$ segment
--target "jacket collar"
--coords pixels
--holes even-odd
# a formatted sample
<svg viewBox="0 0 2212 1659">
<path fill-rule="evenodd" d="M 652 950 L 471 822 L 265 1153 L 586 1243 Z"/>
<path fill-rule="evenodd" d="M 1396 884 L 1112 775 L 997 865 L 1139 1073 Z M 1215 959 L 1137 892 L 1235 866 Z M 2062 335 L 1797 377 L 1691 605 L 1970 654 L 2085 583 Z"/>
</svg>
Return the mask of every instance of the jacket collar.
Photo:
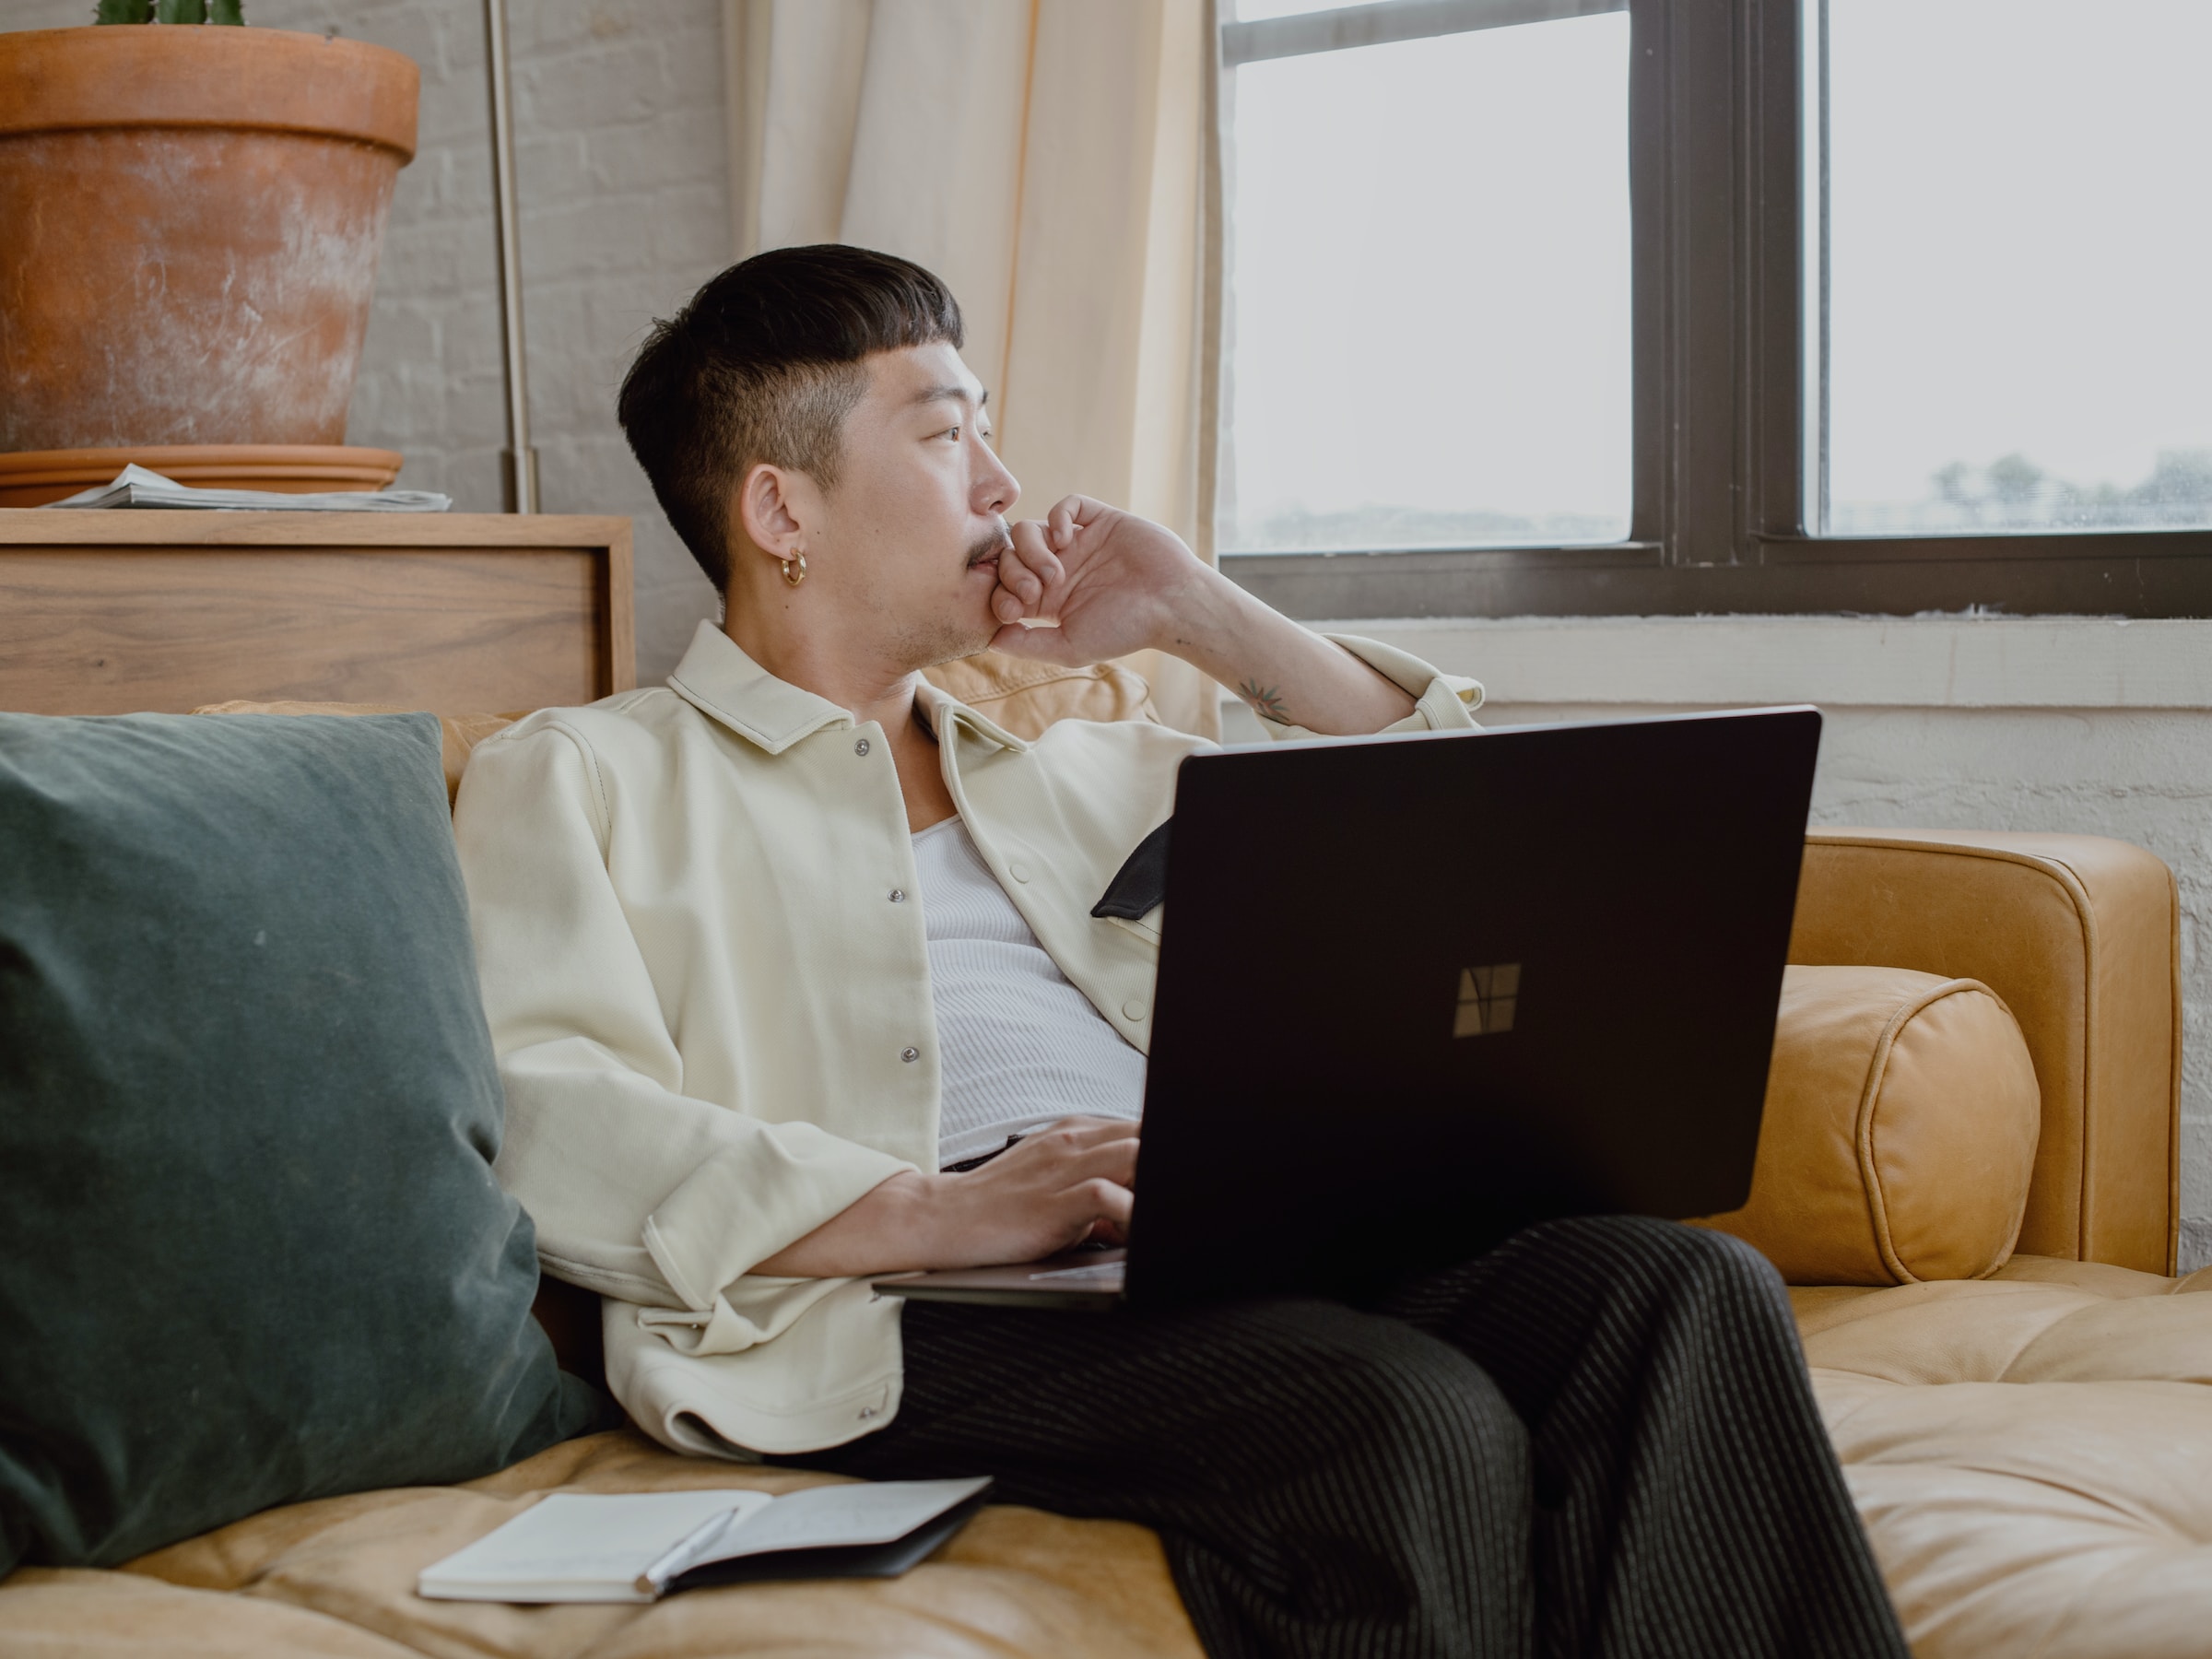
<svg viewBox="0 0 2212 1659">
<path fill-rule="evenodd" d="M 854 725 L 853 713 L 824 698 L 775 677 L 757 664 L 711 620 L 700 620 L 691 644 L 666 683 L 677 695 L 771 755 L 779 755 L 817 731 Z M 918 686 L 917 703 L 923 719 L 940 735 L 954 725 L 996 746 L 1018 751 L 1030 746 L 924 680 Z"/>
<path fill-rule="evenodd" d="M 1026 751 L 1030 745 L 924 678 L 917 687 L 917 706 L 922 719 L 941 740 L 947 728 L 959 728 L 990 744 L 1017 752 Z"/>
</svg>

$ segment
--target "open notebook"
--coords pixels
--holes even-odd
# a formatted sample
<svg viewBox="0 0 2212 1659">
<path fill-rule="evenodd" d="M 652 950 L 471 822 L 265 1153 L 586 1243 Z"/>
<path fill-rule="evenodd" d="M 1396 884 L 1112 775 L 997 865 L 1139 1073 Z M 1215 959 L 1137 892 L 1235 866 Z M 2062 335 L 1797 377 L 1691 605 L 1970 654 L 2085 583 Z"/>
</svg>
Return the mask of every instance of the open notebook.
<svg viewBox="0 0 2212 1659">
<path fill-rule="evenodd" d="M 852 1483 L 806 1488 L 778 1497 L 745 1488 L 605 1495 L 553 1494 L 475 1543 L 422 1571 L 418 1593 L 426 1598 L 515 1602 L 650 1602 L 671 1591 L 760 1579 L 892 1576 L 916 1564 L 960 1528 L 980 1504 L 989 1477 L 955 1480 Z"/>
</svg>

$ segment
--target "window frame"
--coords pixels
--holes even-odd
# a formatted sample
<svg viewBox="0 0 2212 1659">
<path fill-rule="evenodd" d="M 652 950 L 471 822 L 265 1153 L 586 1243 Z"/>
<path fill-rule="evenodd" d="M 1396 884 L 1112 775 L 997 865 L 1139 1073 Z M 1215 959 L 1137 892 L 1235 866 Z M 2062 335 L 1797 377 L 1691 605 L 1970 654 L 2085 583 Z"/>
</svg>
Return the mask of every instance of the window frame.
<svg viewBox="0 0 2212 1659">
<path fill-rule="evenodd" d="M 1633 459 L 1630 537 L 1609 545 L 1218 555 L 1224 572 L 1276 607 L 1296 618 L 1989 613 L 2183 618 L 2212 616 L 2212 530 L 2045 531 L 1964 535 L 1838 536 L 1811 534 L 1804 482 L 1807 409 L 1803 322 L 1807 310 L 1806 159 L 1800 139 L 1805 70 L 1798 0 L 1630 0 Z M 1465 29 L 1469 11 L 1492 12 L 1485 25 L 1618 6 L 1548 0 L 1388 0 L 1382 6 L 1218 28 L 1219 75 L 1233 75 L 1232 30 L 1288 26 L 1335 31 L 1327 49 Z M 1226 304 L 1216 268 L 1209 304 Z"/>
</svg>

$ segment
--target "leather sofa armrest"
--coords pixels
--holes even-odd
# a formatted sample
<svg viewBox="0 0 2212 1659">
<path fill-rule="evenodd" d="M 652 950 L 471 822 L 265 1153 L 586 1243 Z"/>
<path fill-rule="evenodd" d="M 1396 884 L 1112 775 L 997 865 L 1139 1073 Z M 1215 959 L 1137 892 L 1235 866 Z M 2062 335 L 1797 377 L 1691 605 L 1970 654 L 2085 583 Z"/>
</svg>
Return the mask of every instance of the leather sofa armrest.
<svg viewBox="0 0 2212 1659">
<path fill-rule="evenodd" d="M 2178 902 L 2172 873 L 2152 853 L 2112 839 L 2053 834 L 1835 829 L 1809 832 L 1789 959 L 1797 964 L 1897 967 L 1985 983 L 2019 1021 L 2041 1093 L 2041 1123 L 2029 1198 L 2017 1248 L 2024 1253 L 2106 1262 L 2159 1274 L 2171 1271 L 2175 1237 L 2180 1042 Z"/>
</svg>

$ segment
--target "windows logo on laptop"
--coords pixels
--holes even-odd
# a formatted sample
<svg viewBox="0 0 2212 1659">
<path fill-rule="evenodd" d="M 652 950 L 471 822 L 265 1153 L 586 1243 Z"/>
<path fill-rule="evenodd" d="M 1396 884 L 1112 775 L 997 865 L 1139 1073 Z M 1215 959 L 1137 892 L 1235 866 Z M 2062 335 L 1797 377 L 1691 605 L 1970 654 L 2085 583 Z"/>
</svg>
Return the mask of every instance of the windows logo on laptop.
<svg viewBox="0 0 2212 1659">
<path fill-rule="evenodd" d="M 1454 1039 L 1510 1032 L 1513 1028 L 1522 964 L 1515 962 L 1462 969 L 1453 1027 Z"/>
</svg>

